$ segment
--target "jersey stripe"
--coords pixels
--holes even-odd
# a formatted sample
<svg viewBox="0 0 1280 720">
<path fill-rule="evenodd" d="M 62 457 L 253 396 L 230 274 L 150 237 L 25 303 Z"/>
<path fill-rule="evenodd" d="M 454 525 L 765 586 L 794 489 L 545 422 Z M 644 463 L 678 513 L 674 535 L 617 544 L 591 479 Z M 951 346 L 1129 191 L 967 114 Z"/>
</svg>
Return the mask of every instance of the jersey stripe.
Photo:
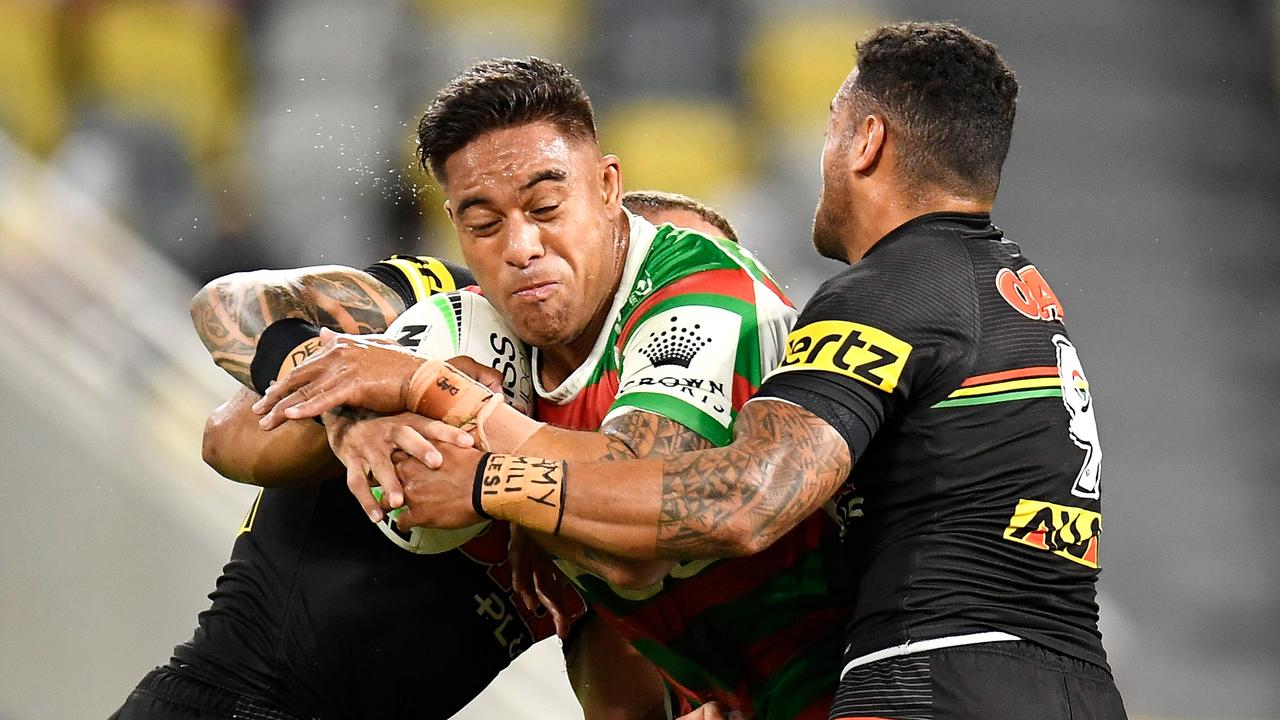
<svg viewBox="0 0 1280 720">
<path fill-rule="evenodd" d="M 1051 378 L 1034 378 L 1022 380 L 1013 380 L 969 387 L 963 387 L 951 393 L 948 397 L 951 398 L 990 394 L 1014 390 L 1022 390 L 1060 386 L 1060 381 L 1056 374 Z"/>
<path fill-rule="evenodd" d="M 611 415 L 623 408 L 632 408 L 657 414 L 677 422 L 718 446 L 727 445 L 732 438 L 731 431 L 710 415 L 685 402 L 660 393 L 638 391 L 622 394 L 611 408 L 609 414 Z"/>
<path fill-rule="evenodd" d="M 1062 389 L 1060 387 L 1051 389 L 1032 390 L 1017 392 L 1009 392 L 991 395 L 943 400 L 933 405 L 932 408 L 942 408 L 981 405 L 1031 399 L 1049 398 L 1054 397 L 1060 398 L 1063 396 Z"/>
<path fill-rule="evenodd" d="M 968 387 L 981 384 L 997 382 L 1021 378 L 1043 376 L 1057 376 L 1058 368 L 1054 366 L 1039 366 L 1005 371 L 975 376 L 968 378 L 962 383 L 960 387 Z"/>
<path fill-rule="evenodd" d="M 640 303 L 630 315 L 619 336 L 619 345 L 625 345 L 636 325 L 655 311 L 656 307 L 668 300 L 676 300 L 678 305 L 706 304 L 736 311 L 735 307 L 721 302 L 726 298 L 736 298 L 751 307 L 755 301 L 751 276 L 742 271 L 729 269 L 706 270 L 683 277 L 659 289 Z M 693 297 L 712 300 L 694 302 Z"/>
</svg>

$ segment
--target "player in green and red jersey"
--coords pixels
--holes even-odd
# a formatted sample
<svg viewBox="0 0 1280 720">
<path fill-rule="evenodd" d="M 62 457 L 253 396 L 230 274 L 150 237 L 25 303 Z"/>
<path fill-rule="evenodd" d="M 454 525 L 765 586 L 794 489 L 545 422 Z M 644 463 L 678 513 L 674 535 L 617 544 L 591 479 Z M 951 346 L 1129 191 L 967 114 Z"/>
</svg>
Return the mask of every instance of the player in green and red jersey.
<svg viewBox="0 0 1280 720">
<path fill-rule="evenodd" d="M 649 223 L 621 210 L 618 159 L 599 155 L 585 95 L 563 68 L 538 60 L 481 62 L 450 83 L 429 109 L 418 131 L 424 160 L 441 181 L 464 256 L 484 292 L 517 335 L 534 346 L 533 364 L 539 424 L 487 433 L 492 449 L 571 459 L 634 458 L 719 445 L 728 441 L 736 412 L 780 359 L 795 311 L 753 257 L 727 240 Z M 767 553 L 748 560 L 672 564 L 613 572 L 620 560 L 544 534 L 537 537 L 565 561 L 595 609 L 661 669 L 688 709 L 712 699 L 760 718 L 822 717 L 829 703 L 848 605 L 838 539 L 832 519 L 818 511 Z M 275 385 L 258 406 L 266 428 L 344 404 L 386 413 L 420 409 L 402 396 L 425 361 L 392 349 L 333 335 L 323 350 Z M 366 491 L 358 495 L 374 520 L 383 512 Z M 401 492 L 398 487 L 383 487 L 388 498 Z"/>
</svg>

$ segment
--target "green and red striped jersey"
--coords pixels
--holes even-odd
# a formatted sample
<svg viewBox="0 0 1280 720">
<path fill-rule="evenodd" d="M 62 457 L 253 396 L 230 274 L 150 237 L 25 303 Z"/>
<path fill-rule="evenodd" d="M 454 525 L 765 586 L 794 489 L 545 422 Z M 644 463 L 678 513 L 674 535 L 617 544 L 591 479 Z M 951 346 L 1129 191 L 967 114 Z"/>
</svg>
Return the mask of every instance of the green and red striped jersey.
<svg viewBox="0 0 1280 720">
<path fill-rule="evenodd" d="M 627 412 L 645 411 L 673 419 L 716 445 L 727 445 L 736 413 L 785 354 L 785 339 L 797 313 L 767 272 L 747 251 L 732 242 L 665 225 L 658 228 L 632 215 L 631 240 L 620 286 L 601 334 L 588 358 L 558 388 L 546 389 L 538 381 L 539 353 L 533 356 L 538 419 L 566 428 L 593 431 L 608 419 Z M 755 718 L 826 717 L 843 649 L 842 629 L 850 614 L 850 596 L 835 522 L 820 511 L 763 553 L 747 558 L 680 563 L 660 584 L 639 592 L 616 588 L 576 567 L 564 565 L 595 610 L 661 669 L 687 709 L 717 699 Z"/>
</svg>

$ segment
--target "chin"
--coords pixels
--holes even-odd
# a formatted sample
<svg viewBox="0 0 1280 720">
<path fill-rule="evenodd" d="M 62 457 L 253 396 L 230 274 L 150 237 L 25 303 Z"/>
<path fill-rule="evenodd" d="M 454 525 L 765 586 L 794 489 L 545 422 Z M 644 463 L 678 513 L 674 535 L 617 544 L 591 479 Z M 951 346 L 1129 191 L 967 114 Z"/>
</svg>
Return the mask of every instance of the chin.
<svg viewBox="0 0 1280 720">
<path fill-rule="evenodd" d="M 813 246 L 820 255 L 829 259 L 836 260 L 841 262 L 848 263 L 848 259 L 842 238 L 828 227 L 815 221 L 812 237 Z"/>
<path fill-rule="evenodd" d="M 566 344 L 573 339 L 566 330 L 566 323 L 554 313 L 538 313 L 531 316 L 513 320 L 510 324 L 516 335 L 524 342 L 534 347 L 541 348 L 555 347 Z"/>
</svg>

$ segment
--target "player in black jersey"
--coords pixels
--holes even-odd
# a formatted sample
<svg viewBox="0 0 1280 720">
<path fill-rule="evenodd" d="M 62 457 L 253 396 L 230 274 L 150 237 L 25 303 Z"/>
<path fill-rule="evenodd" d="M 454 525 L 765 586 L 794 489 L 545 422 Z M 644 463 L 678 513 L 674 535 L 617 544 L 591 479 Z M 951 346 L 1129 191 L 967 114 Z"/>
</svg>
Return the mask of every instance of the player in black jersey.
<svg viewBox="0 0 1280 720">
<path fill-rule="evenodd" d="M 119 720 L 203 718 L 447 718 L 476 696 L 516 655 L 556 630 L 545 608 L 530 609 L 514 596 L 505 534 L 492 533 L 472 541 L 464 550 L 432 555 L 415 555 L 393 545 L 370 523 L 342 481 L 345 470 L 332 454 L 325 431 L 312 422 L 294 422 L 265 434 L 248 408 L 259 395 L 245 388 L 215 412 L 206 429 L 204 455 L 209 464 L 231 479 L 264 486 L 246 519 L 193 638 L 175 649 L 171 662 L 146 676 L 113 718 Z M 252 316 L 258 306 L 353 333 L 379 331 L 408 306 L 432 294 L 475 284 L 466 268 L 428 257 L 396 256 L 363 270 L 335 267 L 243 275 L 206 289 L 193 305 L 193 318 L 221 366 L 244 383 L 252 383 L 250 366 L 261 332 L 274 318 Z M 648 663 L 602 623 L 578 623 L 566 650 L 585 661 L 570 675 L 587 717 L 665 717 L 662 682 Z M 623 205 L 656 223 L 671 222 L 734 238 L 732 227 L 715 211 L 685 196 L 634 191 L 623 197 Z M 565 624 L 581 618 L 586 607 L 570 585 L 548 588 Z M 424 438 L 459 441 L 453 428 L 423 421 L 414 425 Z M 418 695 L 388 690 L 409 687 L 431 695 L 428 704 Z M 607 659 L 609 668 L 586 667 L 585 659 Z M 416 616 L 401 621 L 399 611 L 412 607 Z M 238 319 L 229 333 L 226 318 Z"/>
<path fill-rule="evenodd" d="M 881 27 L 858 45 L 858 64 L 833 101 L 823 158 L 823 190 L 813 228 L 818 252 L 851 265 L 818 288 L 788 339 L 787 357 L 738 416 L 732 446 L 631 463 L 555 463 L 562 500 L 556 516 L 535 516 L 508 497 L 500 508 L 486 500 L 485 488 L 512 486 L 503 467 L 550 467 L 543 461 L 450 450 L 440 470 L 401 475 L 410 506 L 432 509 L 402 516 L 406 523 L 447 527 L 473 523 L 480 513 L 555 525 L 561 534 L 618 555 L 691 559 L 757 553 L 830 498 L 835 501 L 846 535 L 850 572 L 860 584 L 831 718 L 1125 718 L 1098 633 L 1095 585 L 1099 563 L 1101 455 L 1090 387 L 1064 323 L 1064 309 L 1038 268 L 989 220 L 1015 114 L 1016 79 L 992 45 L 951 24 L 902 23 Z"/>
</svg>

